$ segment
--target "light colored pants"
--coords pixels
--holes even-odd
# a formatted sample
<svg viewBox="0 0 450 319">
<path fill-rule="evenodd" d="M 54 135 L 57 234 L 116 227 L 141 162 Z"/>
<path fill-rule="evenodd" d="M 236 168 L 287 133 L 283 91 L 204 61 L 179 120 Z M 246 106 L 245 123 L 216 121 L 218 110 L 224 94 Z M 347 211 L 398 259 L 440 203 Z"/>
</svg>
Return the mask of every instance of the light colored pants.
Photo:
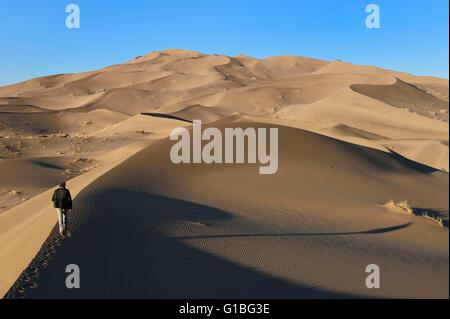
<svg viewBox="0 0 450 319">
<path fill-rule="evenodd" d="M 66 215 L 61 208 L 56 208 L 58 219 L 59 231 L 62 235 L 63 230 L 67 229 L 66 228 Z"/>
</svg>

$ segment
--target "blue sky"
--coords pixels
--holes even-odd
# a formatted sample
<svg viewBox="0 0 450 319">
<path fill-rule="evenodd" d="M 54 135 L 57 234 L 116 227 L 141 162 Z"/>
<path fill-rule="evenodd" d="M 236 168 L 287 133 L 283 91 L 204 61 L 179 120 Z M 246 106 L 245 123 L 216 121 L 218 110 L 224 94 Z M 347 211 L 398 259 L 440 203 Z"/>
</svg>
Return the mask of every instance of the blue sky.
<svg viewBox="0 0 450 319">
<path fill-rule="evenodd" d="M 356 64 L 374 65 L 421 75 L 430 75 L 448 78 L 449 68 L 448 0 L 307 0 L 248 1 L 242 0 L 166 0 L 162 1 L 144 0 L 115 1 L 111 0 L 0 0 L 0 86 L 44 75 L 85 71 L 128 61 L 136 56 L 167 48 L 179 48 L 219 54 L 236 55 L 241 53 L 260 58 L 276 55 L 299 55 L 331 60 L 341 59 Z M 378 4 L 381 10 L 381 29 L 367 29 L 365 25 L 366 16 L 365 7 L 372 2 Z M 81 28 L 69 30 L 65 26 L 66 14 L 65 7 L 71 3 L 79 4 L 81 12 Z"/>
</svg>

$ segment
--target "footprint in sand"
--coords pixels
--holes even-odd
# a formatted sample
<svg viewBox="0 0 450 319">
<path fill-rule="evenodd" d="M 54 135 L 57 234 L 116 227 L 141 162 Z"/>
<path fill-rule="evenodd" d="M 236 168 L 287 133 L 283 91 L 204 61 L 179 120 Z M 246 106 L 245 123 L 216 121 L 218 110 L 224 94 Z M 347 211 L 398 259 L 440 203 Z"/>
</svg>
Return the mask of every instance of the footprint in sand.
<svg viewBox="0 0 450 319">
<path fill-rule="evenodd" d="M 197 222 L 189 221 L 186 223 L 193 225 L 203 227 L 212 227 L 212 224 L 203 222 Z"/>
<path fill-rule="evenodd" d="M 28 288 L 33 289 L 35 289 L 39 287 L 37 283 L 33 282 L 32 282 L 28 284 Z"/>
</svg>

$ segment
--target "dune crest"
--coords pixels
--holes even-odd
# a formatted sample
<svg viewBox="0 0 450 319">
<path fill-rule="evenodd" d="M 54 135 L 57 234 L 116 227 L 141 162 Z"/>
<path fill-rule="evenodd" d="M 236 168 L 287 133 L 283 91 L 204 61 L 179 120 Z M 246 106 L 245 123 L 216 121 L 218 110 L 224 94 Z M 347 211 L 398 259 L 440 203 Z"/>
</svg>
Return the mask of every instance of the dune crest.
<svg viewBox="0 0 450 319">
<path fill-rule="evenodd" d="M 89 72 L 41 77 L 0 88 L 0 297 L 171 297 L 176 298 L 235 297 L 425 297 L 448 298 L 448 230 L 427 219 L 396 213 L 396 208 L 384 204 L 389 200 L 408 201 L 416 211 L 428 211 L 448 224 L 448 173 L 449 169 L 448 80 L 409 74 L 370 66 L 359 66 L 341 61 L 325 61 L 303 57 L 281 56 L 259 59 L 243 55 L 232 57 L 185 50 L 170 49 L 135 57 L 130 61 Z M 194 119 L 223 130 L 227 127 L 275 127 L 279 128 L 280 156 L 277 174 L 262 177 L 252 164 L 174 165 L 168 156 L 172 143 L 167 137 L 176 126 L 190 128 Z M 62 179 L 68 180 L 76 202 L 72 218 L 75 236 L 68 245 L 58 240 L 54 228 L 57 217 L 49 199 L 54 186 Z M 57 285 L 65 273 L 61 268 L 74 258 L 82 264 L 87 281 L 83 291 L 70 291 Z M 383 267 L 383 290 L 368 290 L 364 287 L 365 266 L 376 261 Z M 119 282 L 98 275 L 106 266 Z M 31 273 L 35 274 L 32 290 L 28 286 Z M 117 251 L 123 254 L 121 260 L 113 259 Z"/>
</svg>

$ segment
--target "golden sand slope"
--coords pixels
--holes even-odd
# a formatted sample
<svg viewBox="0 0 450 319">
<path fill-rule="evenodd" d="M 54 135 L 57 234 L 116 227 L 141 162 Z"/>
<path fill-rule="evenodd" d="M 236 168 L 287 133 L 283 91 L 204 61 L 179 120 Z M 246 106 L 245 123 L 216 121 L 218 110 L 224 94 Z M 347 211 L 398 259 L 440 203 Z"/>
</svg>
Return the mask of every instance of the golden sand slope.
<svg viewBox="0 0 450 319">
<path fill-rule="evenodd" d="M 173 297 L 221 296 L 278 297 L 327 296 L 448 297 L 448 230 L 428 220 L 396 213 L 382 204 L 389 199 L 410 201 L 415 207 L 432 210 L 448 221 L 448 105 L 448 80 L 409 74 L 337 61 L 330 62 L 300 57 L 277 57 L 260 59 L 244 56 L 231 57 L 179 50 L 164 50 L 96 71 L 39 78 L 0 88 L 0 167 L 8 169 L 0 172 L 0 207 L 8 208 L 42 191 L 38 196 L 0 214 L 0 295 L 4 295 L 38 252 L 57 220 L 46 189 L 56 182 L 61 175 L 79 158 L 99 164 L 98 168 L 72 180 L 70 186 L 77 196 L 74 218 L 78 235 L 59 249 L 37 279 L 46 288 L 28 292 L 28 296 L 67 296 L 68 292 L 50 284 L 59 280 L 60 269 L 70 256 L 76 257 L 87 271 L 87 291 L 74 296 L 108 296 L 104 287 L 108 287 L 110 296 Z M 168 140 L 150 147 L 128 160 L 129 156 L 145 146 L 167 136 L 173 127 L 188 125 L 194 118 L 215 125 L 280 125 L 280 174 L 261 177 L 253 166 L 172 166 L 168 159 Z M 382 267 L 383 289 L 369 292 L 364 285 L 364 266 L 373 261 Z M 34 176 L 22 176 L 24 171 L 35 172 Z M 93 276 L 104 271 L 105 277 Z"/>
<path fill-rule="evenodd" d="M 56 221 L 56 216 L 50 200 L 54 187 L 25 202 L 5 212 L 0 215 L 0 270 L 0 295 L 4 295 L 37 253 L 48 236 Z M 135 142 L 123 147 L 96 155 L 98 164 L 97 168 L 71 180 L 68 184 L 74 198 L 84 188 L 100 176 L 133 154 L 157 140 L 159 137 L 152 137 L 139 142 Z M 26 178 L 27 185 L 38 188 L 40 183 L 45 183 L 47 189 L 60 181 L 53 176 L 49 179 L 42 176 L 26 176 L 23 169 L 31 170 L 23 164 L 29 165 L 30 160 L 36 166 L 38 161 L 44 161 L 44 159 L 34 158 L 25 162 L 12 160 L 5 161 L 4 165 L 8 165 L 8 173 L 2 171 L 1 174 L 11 180 L 18 183 L 17 178 Z M 146 123 L 154 127 L 158 127 L 162 135 L 166 137 L 173 128 L 183 126 L 185 122 L 163 119 L 152 118 Z M 53 165 L 58 161 L 54 159 L 45 159 L 44 165 L 49 162 Z M 34 166 L 31 169 L 37 170 Z"/>
<path fill-rule="evenodd" d="M 242 55 L 235 57 L 208 55 L 197 52 L 181 50 L 167 50 L 138 57 L 129 62 L 86 73 L 61 75 L 39 78 L 0 88 L 0 112 L 9 112 L 7 123 L 1 121 L 4 113 L 0 117 L 0 137 L 10 136 L 11 131 L 20 136 L 32 132 L 46 131 L 50 129 L 73 130 L 79 133 L 94 134 L 97 130 L 124 120 L 128 117 L 147 112 L 169 113 L 190 118 L 194 116 L 207 121 L 217 120 L 235 113 L 298 121 L 304 128 L 331 132 L 333 127 L 343 125 L 377 135 L 382 131 L 389 142 L 379 141 L 378 146 L 402 144 L 396 151 L 409 158 L 448 172 L 448 80 L 430 77 L 420 77 L 400 72 L 365 66 L 357 66 L 341 61 L 330 62 L 307 58 L 287 56 L 257 59 Z M 431 153 L 440 156 L 428 156 L 421 151 L 426 143 L 426 149 L 432 149 Z M 406 148 L 404 140 L 412 141 Z M 50 112 L 58 109 L 61 113 Z M 360 142 L 365 145 L 363 137 Z"/>
<path fill-rule="evenodd" d="M 274 297 L 348 297 L 363 296 L 448 298 L 448 230 L 428 220 L 392 212 L 383 205 L 387 199 L 408 199 L 414 207 L 433 209 L 448 217 L 448 174 L 404 159 L 396 155 L 354 145 L 298 129 L 280 127 L 280 162 L 278 175 L 258 175 L 257 165 L 173 165 L 168 158 L 172 141 L 164 140 L 145 149 L 89 184 L 77 197 L 77 205 L 71 218 L 75 236 L 62 244 L 35 282 L 41 287 L 27 292 L 28 297 Z M 65 265 L 76 262 L 83 271 L 83 290 L 68 290 L 63 287 Z M 365 266 L 374 262 L 381 267 L 382 289 L 368 290 L 365 286 Z M 238 123 L 240 127 L 268 125 L 253 123 Z M 222 125 L 228 127 L 237 125 L 229 122 Z"/>
</svg>

